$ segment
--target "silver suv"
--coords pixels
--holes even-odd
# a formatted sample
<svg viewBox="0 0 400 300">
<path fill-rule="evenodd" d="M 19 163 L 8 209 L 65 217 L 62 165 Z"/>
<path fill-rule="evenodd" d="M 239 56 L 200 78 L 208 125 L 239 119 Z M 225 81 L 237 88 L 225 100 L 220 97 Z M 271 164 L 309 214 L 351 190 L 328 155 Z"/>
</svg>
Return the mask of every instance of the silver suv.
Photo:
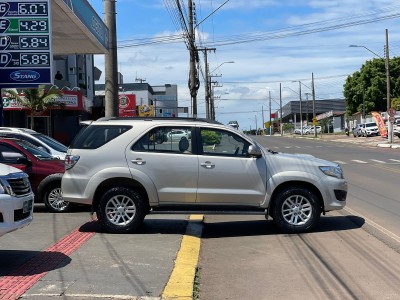
<svg viewBox="0 0 400 300">
<path fill-rule="evenodd" d="M 92 205 L 92 211 L 96 213 L 99 221 L 107 231 L 121 233 L 135 230 L 142 222 L 146 215 L 152 213 L 258 214 L 272 217 L 276 225 L 285 232 L 293 233 L 308 231 L 315 227 L 322 213 L 343 208 L 346 203 L 347 183 L 343 177 L 342 170 L 338 164 L 319 159 L 309 155 L 294 155 L 275 152 L 262 147 L 247 136 L 229 126 L 204 120 L 171 118 L 167 119 L 151 119 L 103 118 L 83 128 L 70 145 L 65 161 L 66 169 L 62 179 L 62 192 L 65 201 Z M 179 139 L 157 139 L 173 131 L 191 132 L 190 137 L 183 136 Z"/>
</svg>

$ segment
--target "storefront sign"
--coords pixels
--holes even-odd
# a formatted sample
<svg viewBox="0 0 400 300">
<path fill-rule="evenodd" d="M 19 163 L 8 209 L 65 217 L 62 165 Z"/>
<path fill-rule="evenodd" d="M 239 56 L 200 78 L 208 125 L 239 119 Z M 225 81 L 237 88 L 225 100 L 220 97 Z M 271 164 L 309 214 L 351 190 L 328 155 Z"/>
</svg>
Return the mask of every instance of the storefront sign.
<svg viewBox="0 0 400 300">
<path fill-rule="evenodd" d="M 56 102 L 63 103 L 64 103 L 65 106 L 61 109 L 68 110 L 83 110 L 83 106 L 82 95 L 80 91 L 64 91 L 62 97 L 56 100 Z M 16 100 L 12 100 L 7 97 L 3 96 L 3 108 L 5 111 L 10 110 L 27 110 L 29 109 L 19 104 Z M 60 109 L 60 107 L 55 107 L 51 109 Z M 21 97 L 24 97 L 24 94 L 20 94 Z"/>
<path fill-rule="evenodd" d="M 143 105 L 138 107 L 138 111 L 139 117 L 154 117 L 155 113 L 154 108 L 154 106 L 150 105 Z"/>
<path fill-rule="evenodd" d="M 0 3 L 0 83 L 5 86 L 9 85 L 22 87 L 34 84 L 52 84 L 52 55 L 51 42 L 52 38 L 51 33 L 51 13 L 50 0 L 27 1 L 15 0 L 10 0 Z"/>
<path fill-rule="evenodd" d="M 136 95 L 132 94 L 122 94 L 124 95 L 119 95 L 119 116 L 122 117 L 132 117 L 136 116 Z"/>
</svg>

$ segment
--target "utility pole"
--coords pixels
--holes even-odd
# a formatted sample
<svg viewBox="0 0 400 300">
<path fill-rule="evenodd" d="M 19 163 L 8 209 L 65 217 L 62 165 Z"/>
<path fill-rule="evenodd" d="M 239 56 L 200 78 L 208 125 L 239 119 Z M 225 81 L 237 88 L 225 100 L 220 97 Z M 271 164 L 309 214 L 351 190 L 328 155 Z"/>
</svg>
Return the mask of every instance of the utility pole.
<svg viewBox="0 0 400 300">
<path fill-rule="evenodd" d="M 109 52 L 105 56 L 105 117 L 118 117 L 119 98 L 118 77 L 117 54 L 117 46 L 116 23 L 116 6 L 115 4 L 116 0 L 104 0 L 104 22 L 109 30 Z"/>
<path fill-rule="evenodd" d="M 271 91 L 269 91 L 269 135 L 271 136 L 273 126 L 272 128 L 272 121 L 271 117 L 272 109 L 271 100 L 272 102 L 271 95 Z"/>
<path fill-rule="evenodd" d="M 188 8 L 189 30 L 189 37 L 190 65 L 189 88 L 191 97 L 192 107 L 192 115 L 195 119 L 197 116 L 197 93 L 199 86 L 199 81 L 196 72 L 196 58 L 197 54 L 195 43 L 194 23 L 193 18 L 193 5 L 192 0 L 188 0 Z"/>
<path fill-rule="evenodd" d="M 282 137 L 283 135 L 283 131 L 282 116 L 283 113 L 282 108 L 282 93 L 281 82 L 279 86 L 280 94 L 280 133 Z"/>
<path fill-rule="evenodd" d="M 314 76 L 312 72 L 312 102 L 313 118 L 313 123 L 312 123 L 314 127 L 314 135 L 315 139 L 317 137 L 316 120 L 315 102 L 315 93 L 314 80 Z"/>
<path fill-rule="evenodd" d="M 210 82 L 214 84 L 211 89 L 210 108 L 210 116 L 211 120 L 215 120 L 215 109 L 214 96 L 214 92 L 213 88 L 216 87 L 221 87 L 224 85 L 219 85 L 217 81 Z M 212 77 L 221 77 L 221 75 L 219 76 L 209 76 Z"/>
<path fill-rule="evenodd" d="M 386 67 L 386 71 L 387 91 L 387 114 L 391 106 L 391 97 L 390 88 L 391 90 L 390 83 L 390 75 L 389 56 L 389 50 L 388 33 L 388 29 L 386 29 L 386 45 L 385 49 Z M 390 144 L 393 143 L 393 124 L 392 122 L 388 122 L 388 141 Z"/>
<path fill-rule="evenodd" d="M 303 126 L 302 109 L 302 104 L 301 87 L 301 81 L 299 81 L 299 95 L 300 103 L 299 101 L 300 117 L 300 123 L 301 135 L 303 135 Z"/>
<path fill-rule="evenodd" d="M 211 82 L 209 74 L 209 70 L 208 59 L 207 57 L 208 51 L 214 51 L 215 53 L 216 48 L 203 48 L 201 49 L 196 49 L 199 51 L 203 51 L 205 59 L 205 93 L 206 113 L 206 118 L 208 119 L 210 118 L 210 114 L 211 108 L 210 109 L 211 91 Z"/>
</svg>

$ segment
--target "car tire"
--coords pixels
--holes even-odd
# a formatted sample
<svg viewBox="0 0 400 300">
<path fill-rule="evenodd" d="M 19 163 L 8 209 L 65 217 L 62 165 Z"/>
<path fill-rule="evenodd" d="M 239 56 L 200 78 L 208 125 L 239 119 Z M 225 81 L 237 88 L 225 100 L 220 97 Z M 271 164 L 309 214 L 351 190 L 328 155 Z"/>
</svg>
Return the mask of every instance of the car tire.
<svg viewBox="0 0 400 300">
<path fill-rule="evenodd" d="M 290 233 L 294 233 L 307 232 L 315 228 L 319 220 L 321 213 L 321 206 L 315 194 L 306 188 L 296 186 L 294 187 L 290 187 L 283 190 L 277 195 L 273 206 L 272 215 L 274 222 L 283 232 Z"/>
<path fill-rule="evenodd" d="M 102 227 L 107 231 L 113 233 L 125 233 L 132 232 L 138 228 L 142 223 L 144 219 L 146 210 L 144 201 L 141 195 L 133 189 L 126 187 L 115 187 L 106 191 L 100 200 L 97 210 L 97 217 Z"/>
<path fill-rule="evenodd" d="M 70 208 L 71 207 L 71 203 L 67 201 L 63 200 L 61 192 L 61 182 L 56 182 L 58 183 L 53 183 L 47 187 L 46 188 L 43 195 L 43 201 L 45 204 L 47 209 L 51 212 L 59 213 L 63 212 L 67 212 Z"/>
</svg>

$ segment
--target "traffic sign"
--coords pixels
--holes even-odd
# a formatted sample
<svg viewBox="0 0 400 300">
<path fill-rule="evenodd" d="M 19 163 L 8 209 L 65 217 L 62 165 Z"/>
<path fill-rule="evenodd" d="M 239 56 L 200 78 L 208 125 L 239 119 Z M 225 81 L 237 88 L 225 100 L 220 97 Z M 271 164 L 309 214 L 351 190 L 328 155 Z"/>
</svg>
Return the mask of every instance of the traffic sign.
<svg viewBox="0 0 400 300">
<path fill-rule="evenodd" d="M 53 62 L 51 42 L 51 13 L 50 0 L 27 1 L 15 0 L 9 0 L 0 3 L 0 85 L 4 86 L 11 85 L 19 85 L 20 86 L 36 84 L 52 84 L 52 62 Z"/>
<path fill-rule="evenodd" d="M 395 108 L 389 108 L 387 112 L 390 117 L 394 117 L 396 115 L 396 111 Z"/>
<path fill-rule="evenodd" d="M 389 120 L 390 123 L 394 123 L 395 121 L 395 117 L 394 116 L 390 116 L 389 119 Z"/>
</svg>

